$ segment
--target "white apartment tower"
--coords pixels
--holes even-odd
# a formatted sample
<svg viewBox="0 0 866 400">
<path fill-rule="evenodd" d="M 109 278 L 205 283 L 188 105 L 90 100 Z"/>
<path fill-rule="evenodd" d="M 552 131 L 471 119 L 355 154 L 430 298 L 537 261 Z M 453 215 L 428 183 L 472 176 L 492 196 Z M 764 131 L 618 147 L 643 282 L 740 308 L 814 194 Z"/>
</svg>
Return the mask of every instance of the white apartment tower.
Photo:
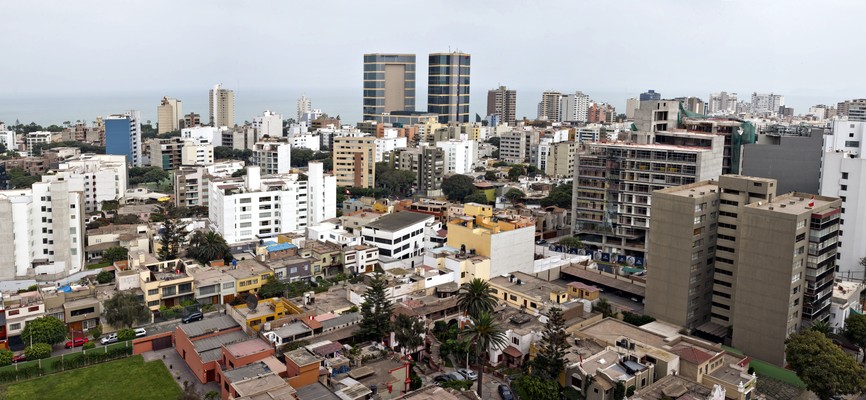
<svg viewBox="0 0 866 400">
<path fill-rule="evenodd" d="M 559 114 L 559 121 L 582 122 L 587 121 L 588 113 L 590 102 L 589 96 L 579 91 L 578 92 L 564 96 L 560 99 Z"/>
<path fill-rule="evenodd" d="M 256 116 L 253 120 L 253 126 L 256 130 L 259 138 L 266 136 L 273 138 L 282 137 L 283 135 L 283 119 L 282 114 L 275 113 L 269 110 L 265 110 L 261 116 Z"/>
<path fill-rule="evenodd" d="M 82 192 L 70 190 L 70 182 L 62 179 L 58 179 L 54 181 L 34 183 L 31 189 L 6 191 L 0 191 L 0 220 L 5 221 L 7 228 L 0 230 L 0 250 L 4 256 L 0 258 L 0 279 L 7 280 L 44 274 L 55 275 L 62 277 L 81 270 L 84 260 L 84 197 Z"/>
<path fill-rule="evenodd" d="M 312 112 L 311 100 L 304 95 L 302 95 L 297 101 L 297 117 L 296 122 L 299 123 L 302 121 L 302 117 Z"/>
<path fill-rule="evenodd" d="M 737 93 L 728 93 L 723 91 L 718 93 L 713 93 L 709 95 L 708 108 L 707 113 L 711 115 L 718 114 L 735 114 L 737 111 Z"/>
<path fill-rule="evenodd" d="M 766 93 L 762 94 L 756 93 L 752 93 L 751 100 L 751 113 L 755 115 L 774 115 L 778 114 L 780 107 L 785 106 L 784 96 L 771 93 Z"/>
<path fill-rule="evenodd" d="M 467 139 L 464 134 L 463 138 L 437 142 L 435 147 L 442 148 L 444 157 L 444 174 L 467 174 L 473 172 L 473 166 L 478 158 L 478 151 L 476 141 Z"/>
<path fill-rule="evenodd" d="M 83 196 L 83 206 L 85 212 L 100 211 L 104 201 L 120 200 L 125 194 L 127 189 L 127 166 L 126 157 L 121 155 L 83 154 L 60 163 L 58 170 L 42 176 L 42 182 L 66 181 L 69 192 L 81 192 Z"/>
<path fill-rule="evenodd" d="M 322 174 L 322 165 L 313 161 L 306 181 L 301 179 L 295 174 L 272 175 L 262 176 L 260 167 L 252 166 L 247 168 L 247 175 L 243 178 L 232 178 L 214 179 L 209 182 L 209 217 L 212 228 L 223 236 L 228 243 L 246 242 L 287 232 L 301 232 L 313 223 L 336 217 L 336 203 L 333 194 L 336 190 L 336 182 L 334 176 Z"/>
<path fill-rule="evenodd" d="M 822 159 L 820 186 L 820 194 L 824 196 L 837 197 L 842 200 L 839 245 L 838 276 L 843 279 L 860 281 L 864 279 L 864 268 L 858 264 L 866 255 L 866 230 L 862 229 L 866 224 L 866 161 L 866 122 L 838 119 L 833 122 L 832 135 L 824 135 L 824 151 Z"/>
<path fill-rule="evenodd" d="M 269 141 L 261 141 L 254 144 L 253 152 L 252 163 L 261 168 L 261 173 L 265 175 L 282 174 L 290 173 L 291 167 L 290 159 L 291 155 L 291 145 L 285 142 Z"/>
</svg>

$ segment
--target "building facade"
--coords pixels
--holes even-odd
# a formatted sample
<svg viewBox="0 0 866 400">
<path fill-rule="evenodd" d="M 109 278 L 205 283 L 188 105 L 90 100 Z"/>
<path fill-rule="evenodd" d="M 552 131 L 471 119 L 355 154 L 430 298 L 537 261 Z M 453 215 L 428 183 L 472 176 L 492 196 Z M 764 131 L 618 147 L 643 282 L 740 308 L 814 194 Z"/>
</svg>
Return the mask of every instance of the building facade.
<svg viewBox="0 0 866 400">
<path fill-rule="evenodd" d="M 436 147 L 442 149 L 444 156 L 445 163 L 444 164 L 445 174 L 466 174 L 473 171 L 474 165 L 478 158 L 476 141 L 465 139 L 453 139 L 448 141 L 440 141 L 436 143 Z"/>
<path fill-rule="evenodd" d="M 560 101 L 559 114 L 558 121 L 579 122 L 586 122 L 588 117 L 588 112 L 590 101 L 589 96 L 579 91 L 575 93 L 563 96 Z"/>
<path fill-rule="evenodd" d="M 501 123 L 505 123 L 514 126 L 516 118 L 516 90 L 508 89 L 504 86 L 488 91 L 487 104 L 487 116 L 496 116 Z"/>
<path fill-rule="evenodd" d="M 282 114 L 276 113 L 269 110 L 265 110 L 262 115 L 254 117 L 253 122 L 253 126 L 256 130 L 259 138 L 267 136 L 273 138 L 283 137 L 283 119 Z"/>
<path fill-rule="evenodd" d="M 157 108 L 158 122 L 158 133 L 162 134 L 174 131 L 179 131 L 183 126 L 182 101 L 174 98 L 163 97 L 160 104 Z"/>
<path fill-rule="evenodd" d="M 375 168 L 376 150 L 375 137 L 334 137 L 333 142 L 333 160 L 334 172 L 338 186 L 344 186 L 366 188 L 375 187 Z"/>
<path fill-rule="evenodd" d="M 143 167 L 141 133 L 140 112 L 133 110 L 123 114 L 111 115 L 105 118 L 105 138 L 106 154 L 123 155 L 127 157 L 127 162 L 130 167 Z"/>
<path fill-rule="evenodd" d="M 445 163 L 445 153 L 441 148 L 428 146 L 423 146 L 415 148 L 407 148 L 398 152 L 396 158 L 396 164 L 398 169 L 414 172 L 417 191 L 422 192 L 429 196 L 437 194 L 441 189 L 441 185 L 446 172 Z"/>
<path fill-rule="evenodd" d="M 537 119 L 555 122 L 559 121 L 560 115 L 560 102 L 562 97 L 562 93 L 557 91 L 546 91 L 542 93 L 542 97 L 537 107 Z"/>
<path fill-rule="evenodd" d="M 470 66 L 471 56 L 465 53 L 454 52 L 450 53 L 434 53 L 429 55 L 428 84 L 428 104 L 427 111 L 439 114 L 439 123 L 460 122 L 469 122 L 470 84 Z"/>
<path fill-rule="evenodd" d="M 398 111 L 413 111 L 415 107 L 415 92 L 416 58 L 414 54 L 364 54 L 363 103 L 363 120 L 374 119 L 376 115 Z"/>
<path fill-rule="evenodd" d="M 217 84 L 209 93 L 209 124 L 214 127 L 234 127 L 234 91 L 222 88 L 221 84 Z"/>
<path fill-rule="evenodd" d="M 365 244 L 378 247 L 379 255 L 397 259 L 404 259 L 421 255 L 424 251 L 424 232 L 426 226 L 435 222 L 435 218 L 430 215 L 406 211 L 388 214 L 364 226 L 361 231 Z"/>
<path fill-rule="evenodd" d="M 125 157 L 116 155 L 88 154 L 83 154 L 60 162 L 56 173 L 43 175 L 42 182 L 51 182 L 63 180 L 68 181 L 68 187 L 71 192 L 82 192 L 85 212 L 92 212 L 101 210 L 103 201 L 119 201 L 125 195 L 127 188 L 127 165 Z"/>
<path fill-rule="evenodd" d="M 291 170 L 291 164 L 290 160 L 291 154 L 291 146 L 289 143 L 270 140 L 268 141 L 262 141 L 255 143 L 253 150 L 252 164 L 261 167 L 261 173 L 265 175 L 282 174 L 288 174 Z"/>
</svg>

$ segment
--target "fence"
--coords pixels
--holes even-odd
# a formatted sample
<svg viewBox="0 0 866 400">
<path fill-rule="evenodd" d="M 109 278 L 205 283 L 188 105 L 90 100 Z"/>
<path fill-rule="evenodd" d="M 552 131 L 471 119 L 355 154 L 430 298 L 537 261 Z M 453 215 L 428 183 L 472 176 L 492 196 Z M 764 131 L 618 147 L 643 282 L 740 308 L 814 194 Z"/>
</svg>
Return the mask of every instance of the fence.
<svg viewBox="0 0 866 400">
<path fill-rule="evenodd" d="M 74 352 L 37 360 L 19 362 L 8 366 L 0 367 L 0 383 L 6 383 L 24 380 L 64 371 L 88 366 L 108 361 L 124 358 L 131 356 L 133 347 L 131 341 L 125 341 L 111 344 L 107 346 Z"/>
</svg>

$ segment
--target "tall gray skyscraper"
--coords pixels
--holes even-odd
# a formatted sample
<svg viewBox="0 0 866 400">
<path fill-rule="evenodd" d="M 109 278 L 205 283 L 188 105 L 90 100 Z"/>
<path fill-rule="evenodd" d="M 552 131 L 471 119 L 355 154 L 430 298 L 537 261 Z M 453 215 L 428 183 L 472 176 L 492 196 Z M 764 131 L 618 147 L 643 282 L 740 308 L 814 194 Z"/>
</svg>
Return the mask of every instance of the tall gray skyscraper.
<svg viewBox="0 0 866 400">
<path fill-rule="evenodd" d="M 228 127 L 234 127 L 234 91 L 222 88 L 221 84 L 217 84 L 209 93 L 210 125 L 217 127 L 227 126 Z"/>
<path fill-rule="evenodd" d="M 364 54 L 363 119 L 368 120 L 374 119 L 374 115 L 395 111 L 412 111 L 415 107 L 415 94 L 416 58 L 414 54 L 381 54 Z"/>
<path fill-rule="evenodd" d="M 516 117 L 516 91 L 512 89 L 508 89 L 504 86 L 500 86 L 499 88 L 490 90 L 488 91 L 487 106 L 487 116 L 496 115 L 500 122 L 507 123 L 510 125 L 514 125 Z"/>
<path fill-rule="evenodd" d="M 429 55 L 428 86 L 428 112 L 438 113 L 440 123 L 459 122 L 469 122 L 470 80 L 470 55 L 465 53 L 454 52 L 450 53 L 434 53 Z"/>
</svg>

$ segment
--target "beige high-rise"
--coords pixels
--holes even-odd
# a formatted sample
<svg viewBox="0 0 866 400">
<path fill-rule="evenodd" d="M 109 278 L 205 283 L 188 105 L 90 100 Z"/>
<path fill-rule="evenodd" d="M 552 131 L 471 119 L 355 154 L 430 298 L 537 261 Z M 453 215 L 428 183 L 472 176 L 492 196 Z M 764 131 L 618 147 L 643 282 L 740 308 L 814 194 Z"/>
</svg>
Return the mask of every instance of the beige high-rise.
<svg viewBox="0 0 866 400">
<path fill-rule="evenodd" d="M 333 139 L 333 160 L 334 174 L 337 179 L 337 185 L 350 187 L 369 188 L 375 187 L 375 160 L 376 154 L 375 137 L 338 137 Z"/>
<path fill-rule="evenodd" d="M 225 126 L 230 127 L 234 127 L 234 91 L 221 88 L 221 84 L 217 84 L 209 93 L 209 105 L 210 119 L 209 125 L 219 127 Z"/>
<path fill-rule="evenodd" d="M 167 97 L 163 97 L 162 101 L 157 110 L 158 116 L 158 133 L 161 134 L 173 131 L 179 131 L 182 127 L 183 119 L 182 106 L 182 102 L 177 99 Z"/>
<path fill-rule="evenodd" d="M 732 345 L 752 357 L 780 365 L 784 364 L 784 342 L 788 335 L 815 321 L 826 321 L 829 316 L 829 305 L 834 275 L 841 199 L 798 193 L 776 196 L 776 180 L 723 174 L 717 181 L 707 181 L 654 191 L 652 197 L 652 216 L 648 245 L 651 267 L 647 274 L 646 313 L 659 319 L 722 339 L 732 334 Z"/>
</svg>

